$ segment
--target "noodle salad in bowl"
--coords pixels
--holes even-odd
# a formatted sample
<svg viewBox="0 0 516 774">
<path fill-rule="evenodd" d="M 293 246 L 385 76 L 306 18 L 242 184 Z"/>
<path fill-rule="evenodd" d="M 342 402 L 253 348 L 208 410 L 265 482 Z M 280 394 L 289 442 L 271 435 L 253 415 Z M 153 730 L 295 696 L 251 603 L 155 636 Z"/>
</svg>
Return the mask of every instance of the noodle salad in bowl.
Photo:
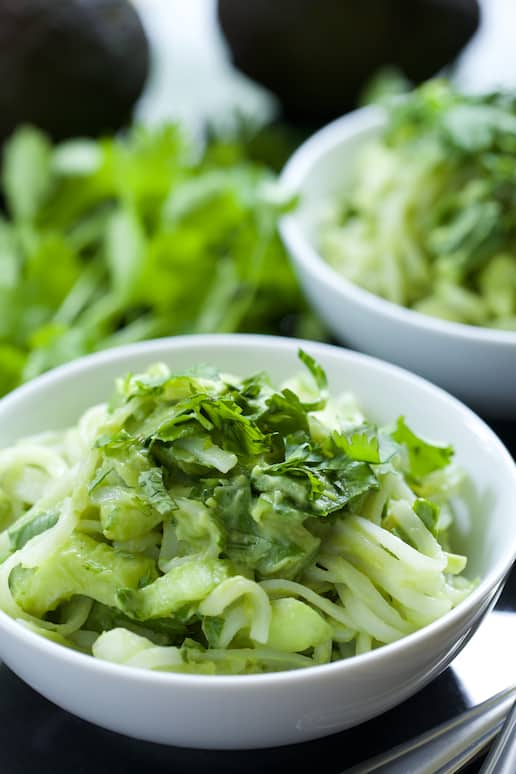
<svg viewBox="0 0 516 774">
<path fill-rule="evenodd" d="M 308 369 L 276 389 L 265 372 L 238 379 L 207 366 L 176 374 L 160 362 L 140 373 L 120 377 L 113 400 L 87 410 L 74 427 L 25 439 L 0 453 L 0 482 L 5 529 L 0 536 L 0 603 L 5 612 L 55 641 L 116 663 L 182 672 L 236 674 L 302 668 L 353 656 L 399 639 L 444 615 L 468 594 L 473 585 L 462 574 L 467 558 L 450 550 L 449 528 L 454 518 L 449 499 L 463 481 L 450 446 L 433 444 L 417 436 L 400 416 L 385 428 L 367 421 L 350 393 L 329 397 L 325 371 L 302 349 L 298 356 Z"/>
<path fill-rule="evenodd" d="M 0 401 L 0 657 L 16 674 L 57 705 L 103 727 L 153 742 L 210 749 L 268 747 L 313 739 L 351 727 L 398 704 L 424 686 L 448 665 L 490 608 L 516 554 L 516 474 L 513 459 L 487 425 L 453 397 L 412 374 L 367 356 L 322 344 L 264 336 L 199 334 L 131 345 L 81 359 L 35 379 Z"/>
</svg>

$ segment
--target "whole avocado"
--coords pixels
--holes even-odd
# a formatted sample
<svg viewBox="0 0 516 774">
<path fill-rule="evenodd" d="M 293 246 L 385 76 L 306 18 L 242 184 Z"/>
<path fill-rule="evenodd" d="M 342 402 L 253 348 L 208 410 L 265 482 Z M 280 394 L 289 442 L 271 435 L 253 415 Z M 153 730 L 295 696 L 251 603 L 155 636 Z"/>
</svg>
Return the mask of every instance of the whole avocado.
<svg viewBox="0 0 516 774">
<path fill-rule="evenodd" d="M 307 124 L 321 124 L 354 107 L 358 96 L 368 79 L 384 66 L 398 66 L 409 80 L 418 83 L 430 77 L 454 59 L 476 30 L 480 15 L 478 0 L 255 0 L 247 3 L 240 0 L 218 0 L 218 17 L 235 65 L 246 74 L 267 87 L 278 96 L 288 117 Z"/>
<path fill-rule="evenodd" d="M 149 70 L 149 44 L 138 15 L 128 0 L 0 0 L 0 140 L 4 140 L 20 123 L 32 123 L 45 130 L 56 140 L 81 134 L 95 136 L 118 129 L 129 121 L 134 103 L 142 91 Z"/>
</svg>

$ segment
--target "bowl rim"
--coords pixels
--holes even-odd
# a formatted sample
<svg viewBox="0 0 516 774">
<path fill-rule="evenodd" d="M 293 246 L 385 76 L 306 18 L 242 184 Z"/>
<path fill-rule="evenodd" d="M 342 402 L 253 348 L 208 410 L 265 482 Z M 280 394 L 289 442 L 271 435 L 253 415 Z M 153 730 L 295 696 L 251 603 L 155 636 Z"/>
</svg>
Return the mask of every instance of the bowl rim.
<svg viewBox="0 0 516 774">
<path fill-rule="evenodd" d="M 70 666 L 93 670 L 104 676 L 127 678 L 134 682 L 213 689 L 227 688 L 233 691 L 262 686 L 276 687 L 286 683 L 317 680 L 324 677 L 342 678 L 351 671 L 372 667 L 378 662 L 396 660 L 406 651 L 417 649 L 422 642 L 444 633 L 465 616 L 474 614 L 503 582 L 516 559 L 516 530 L 514 539 L 502 557 L 464 600 L 439 619 L 400 639 L 369 652 L 329 663 L 291 670 L 242 675 L 206 675 L 157 671 L 105 661 L 52 641 L 33 631 L 21 621 L 0 610 L 0 628 L 25 644 L 54 659 L 61 658 Z M 418 389 L 434 395 L 447 403 L 452 412 L 458 413 L 463 423 L 489 443 L 503 465 L 516 493 L 516 463 L 503 443 L 487 423 L 459 400 L 441 388 L 407 370 L 371 356 L 334 345 L 306 340 L 255 334 L 196 334 L 157 339 L 122 346 L 83 357 L 45 373 L 0 399 L 0 414 L 22 399 L 29 397 L 37 398 L 38 392 L 69 376 L 76 375 L 142 354 L 152 357 L 166 357 L 181 349 L 206 349 L 219 346 L 244 350 L 248 354 L 250 348 L 258 352 L 265 348 L 290 353 L 303 346 L 316 358 L 326 353 L 340 357 L 352 364 L 359 363 L 368 368 L 407 381 Z"/>
<path fill-rule="evenodd" d="M 325 284 L 366 307 L 374 307 L 378 313 L 394 318 L 399 323 L 411 326 L 420 330 L 467 340 L 485 342 L 495 346 L 516 346 L 516 331 L 504 330 L 440 319 L 397 304 L 367 290 L 345 278 L 326 262 L 320 253 L 305 237 L 299 224 L 302 214 L 302 207 L 285 215 L 279 221 L 279 232 L 292 259 Z M 280 174 L 279 186 L 291 195 L 296 195 L 307 177 L 326 155 L 338 147 L 363 135 L 382 129 L 386 122 L 386 109 L 378 105 L 370 105 L 350 112 L 334 120 L 317 131 L 298 147 L 287 161 Z"/>
</svg>

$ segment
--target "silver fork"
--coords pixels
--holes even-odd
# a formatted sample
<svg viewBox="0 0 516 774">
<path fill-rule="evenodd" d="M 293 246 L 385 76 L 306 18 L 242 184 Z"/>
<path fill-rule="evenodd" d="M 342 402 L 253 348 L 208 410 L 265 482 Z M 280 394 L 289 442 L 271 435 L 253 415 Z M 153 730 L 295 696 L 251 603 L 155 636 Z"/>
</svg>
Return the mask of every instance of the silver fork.
<svg viewBox="0 0 516 774">
<path fill-rule="evenodd" d="M 345 769 L 345 774 L 368 774 L 372 772 L 381 774 L 454 774 L 474 759 L 494 738 L 500 730 L 516 699 L 516 686 L 513 686 L 429 731 L 382 754 L 349 769 Z M 498 761 L 493 761 L 494 766 L 485 770 L 484 774 L 515 774 L 516 768 L 495 768 L 502 762 L 504 753 L 499 753 Z M 512 726 L 509 719 L 499 742 L 504 742 L 504 735 L 509 740 Z M 508 765 L 513 766 L 512 756 Z"/>
<path fill-rule="evenodd" d="M 490 751 L 480 770 L 480 774 L 515 774 L 516 770 L 516 702 L 515 702 L 496 741 L 492 746 Z"/>
</svg>

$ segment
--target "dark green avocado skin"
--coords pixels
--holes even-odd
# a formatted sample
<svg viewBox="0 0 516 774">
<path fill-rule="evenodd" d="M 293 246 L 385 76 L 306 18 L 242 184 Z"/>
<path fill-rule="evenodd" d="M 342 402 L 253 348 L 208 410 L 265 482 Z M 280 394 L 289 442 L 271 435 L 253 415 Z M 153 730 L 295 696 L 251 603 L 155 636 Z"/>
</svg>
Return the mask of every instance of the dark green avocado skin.
<svg viewBox="0 0 516 774">
<path fill-rule="evenodd" d="M 149 70 L 149 44 L 138 15 L 128 0 L 0 0 L 0 141 L 4 139 L 21 123 L 32 123 L 47 131 L 53 138 L 58 139 L 79 135 L 95 136 L 118 129 L 130 120 L 132 109 L 143 88 Z"/>
<path fill-rule="evenodd" d="M 235 65 L 249 76 L 267 87 L 278 96 L 288 117 L 302 123 L 319 125 L 353 108 L 364 84 L 380 67 L 397 65 L 412 82 L 418 83 L 432 76 L 455 58 L 477 29 L 480 13 L 477 0 L 248 0 L 218 0 L 218 17 Z"/>
</svg>

